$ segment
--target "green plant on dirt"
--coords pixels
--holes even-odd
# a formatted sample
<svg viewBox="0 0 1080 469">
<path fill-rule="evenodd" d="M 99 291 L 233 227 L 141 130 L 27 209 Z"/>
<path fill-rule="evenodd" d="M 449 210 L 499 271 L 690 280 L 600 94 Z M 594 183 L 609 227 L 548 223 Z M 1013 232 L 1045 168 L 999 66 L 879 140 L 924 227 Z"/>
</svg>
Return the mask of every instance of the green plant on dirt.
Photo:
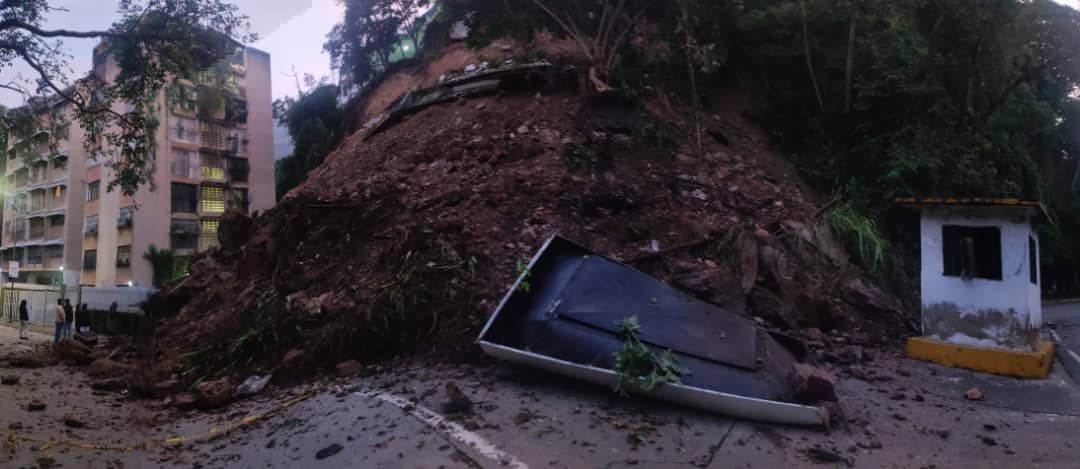
<svg viewBox="0 0 1080 469">
<path fill-rule="evenodd" d="M 563 153 L 564 157 L 571 166 L 580 169 L 586 169 L 594 165 L 597 160 L 597 152 L 591 147 L 587 145 L 578 143 L 574 143 L 565 146 Z"/>
<path fill-rule="evenodd" d="M 857 263 L 872 272 L 880 273 L 888 261 L 887 257 L 890 250 L 890 244 L 879 228 L 875 220 L 855 209 L 849 204 L 842 204 L 826 212 L 823 216 L 825 220 L 839 237 L 850 253 L 854 256 Z"/>
<path fill-rule="evenodd" d="M 277 290 L 271 287 L 261 293 L 246 318 L 242 331 L 231 344 L 206 345 L 179 356 L 181 369 L 180 376 L 193 387 L 203 381 L 211 380 L 223 375 L 242 370 L 249 370 L 263 365 L 262 361 L 268 357 L 274 357 L 291 341 L 292 337 L 286 337 L 287 332 L 296 330 L 295 325 L 286 315 L 279 314 L 284 308 L 284 300 Z"/>
<path fill-rule="evenodd" d="M 639 116 L 639 124 L 637 130 L 637 135 L 639 139 L 649 144 L 659 148 L 675 147 L 675 139 L 668 129 L 648 112 L 642 112 Z"/>
<path fill-rule="evenodd" d="M 516 272 L 521 279 L 517 286 L 517 290 L 524 293 L 530 292 L 531 288 L 531 284 L 529 280 L 531 277 L 531 271 L 528 265 L 528 259 L 517 259 L 515 268 Z"/>
<path fill-rule="evenodd" d="M 669 348 L 658 355 L 640 341 L 641 326 L 636 315 L 624 318 L 616 323 L 617 334 L 623 342 L 623 347 L 613 354 L 614 363 L 613 368 L 618 377 L 614 390 L 621 395 L 627 395 L 631 389 L 638 389 L 645 392 L 651 392 L 663 383 L 680 383 L 681 377 L 689 372 L 680 367 L 677 359 Z"/>
</svg>

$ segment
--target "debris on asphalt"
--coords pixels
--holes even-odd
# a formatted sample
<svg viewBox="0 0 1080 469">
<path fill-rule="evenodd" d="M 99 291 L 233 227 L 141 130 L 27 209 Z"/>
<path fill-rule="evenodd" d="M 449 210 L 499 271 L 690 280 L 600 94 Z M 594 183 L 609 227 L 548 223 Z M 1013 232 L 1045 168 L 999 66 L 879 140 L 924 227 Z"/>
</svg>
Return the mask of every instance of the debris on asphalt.
<svg viewBox="0 0 1080 469">
<path fill-rule="evenodd" d="M 358 375 L 360 371 L 364 369 L 364 367 L 362 363 L 356 360 L 349 360 L 339 363 L 335 367 L 335 371 L 338 376 L 345 377 L 353 377 Z"/>
<path fill-rule="evenodd" d="M 37 411 L 44 411 L 47 407 L 46 403 L 38 399 L 34 399 L 28 403 L 27 408 L 28 411 L 36 412 Z"/>
<path fill-rule="evenodd" d="M 335 443 L 319 450 L 318 450 L 315 456 L 317 460 L 325 459 L 335 455 L 340 452 L 343 448 L 343 446 L 339 444 Z"/>
<path fill-rule="evenodd" d="M 236 388 L 227 377 L 218 380 L 199 383 L 193 390 L 194 400 L 194 405 L 199 408 L 204 410 L 215 409 L 223 406 L 229 403 L 235 398 Z"/>
<path fill-rule="evenodd" d="M 983 400 L 984 396 L 982 392 L 979 388 L 975 387 L 970 389 L 964 393 L 964 398 L 968 400 L 979 401 Z"/>
<path fill-rule="evenodd" d="M 833 464 L 842 463 L 850 467 L 853 465 L 853 461 L 837 452 L 828 450 L 816 446 L 805 449 L 805 453 L 812 462 L 819 464 Z"/>
<path fill-rule="evenodd" d="M 447 400 L 442 403 L 442 412 L 449 414 L 469 413 L 472 409 L 474 403 L 461 391 L 455 383 L 451 382 L 447 382 L 445 388 Z"/>
<path fill-rule="evenodd" d="M 16 385 L 20 383 L 21 377 L 20 375 L 9 374 L 7 375 L 3 375 L 0 379 L 0 384 L 5 385 Z"/>
<path fill-rule="evenodd" d="M 270 381 L 271 375 L 259 376 L 261 375 L 252 375 L 246 379 L 243 383 L 238 386 L 236 392 L 236 396 L 248 396 L 255 395 L 261 392 Z"/>
</svg>

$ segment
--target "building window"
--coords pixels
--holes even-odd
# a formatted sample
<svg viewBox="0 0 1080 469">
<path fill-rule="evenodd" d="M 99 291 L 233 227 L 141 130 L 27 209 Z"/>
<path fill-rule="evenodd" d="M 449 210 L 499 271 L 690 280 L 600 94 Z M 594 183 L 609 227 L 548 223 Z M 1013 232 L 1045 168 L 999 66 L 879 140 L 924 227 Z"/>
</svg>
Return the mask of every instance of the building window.
<svg viewBox="0 0 1080 469">
<path fill-rule="evenodd" d="M 46 255 L 50 258 L 58 258 L 63 257 L 63 245 L 50 245 L 46 247 Z"/>
<path fill-rule="evenodd" d="M 171 183 L 171 204 L 173 213 L 197 213 L 197 186 L 188 184 L 178 183 Z"/>
<path fill-rule="evenodd" d="M 27 252 L 27 264 L 34 266 L 39 266 L 44 264 L 44 252 L 42 247 L 30 247 Z"/>
<path fill-rule="evenodd" d="M 200 173 L 199 158 L 198 153 L 190 151 L 173 149 L 173 159 L 171 167 L 173 176 L 192 178 L 198 178 Z"/>
<path fill-rule="evenodd" d="M 213 186 L 203 186 L 201 189 L 201 210 L 205 213 L 221 213 L 225 211 L 225 207 L 224 188 Z"/>
<path fill-rule="evenodd" d="M 35 190 L 31 192 L 30 202 L 31 206 L 31 211 L 39 211 L 45 209 L 45 190 Z"/>
<path fill-rule="evenodd" d="M 103 158 L 102 152 L 98 151 L 93 151 L 88 155 L 86 167 L 88 170 L 96 167 L 100 166 Z"/>
<path fill-rule="evenodd" d="M 965 279 L 978 278 L 996 280 L 1002 280 L 1001 241 L 1000 229 L 996 227 L 978 227 L 947 225 L 942 227 L 944 272 L 945 276 L 961 277 Z"/>
<path fill-rule="evenodd" d="M 199 239 L 199 222 L 196 220 L 171 219 L 170 234 L 171 248 L 174 250 L 198 249 Z"/>
<path fill-rule="evenodd" d="M 54 199 L 62 199 L 66 193 L 66 186 L 62 185 L 56 185 L 52 190 L 52 194 Z"/>
<path fill-rule="evenodd" d="M 217 235 L 220 224 L 220 220 L 215 218 L 208 218 L 200 220 L 200 249 L 204 250 L 219 246 L 218 243 Z"/>
<path fill-rule="evenodd" d="M 250 203 L 247 189 L 233 189 L 228 192 L 230 193 L 229 208 L 241 211 L 242 212 L 247 213 L 249 209 Z"/>
<path fill-rule="evenodd" d="M 177 117 L 174 124 L 170 129 L 171 136 L 175 140 L 188 143 L 195 143 L 198 133 L 198 126 L 195 120 L 187 118 Z"/>
<path fill-rule="evenodd" d="M 1034 285 L 1038 285 L 1038 255 L 1037 244 L 1033 237 L 1029 237 L 1028 244 L 1029 268 L 1030 282 Z"/>
<path fill-rule="evenodd" d="M 83 267 L 84 271 L 96 271 L 96 250 L 89 250 L 84 252 L 83 261 Z"/>
<path fill-rule="evenodd" d="M 54 215 L 50 216 L 50 226 L 63 226 L 65 223 L 65 215 Z"/>
<path fill-rule="evenodd" d="M 117 224 L 118 228 L 130 228 L 133 224 L 133 207 L 123 207 L 119 209 Z"/>
<path fill-rule="evenodd" d="M 131 246 L 121 246 L 117 248 L 116 267 L 130 267 L 131 263 Z"/>
<path fill-rule="evenodd" d="M 225 180 L 225 160 L 220 156 L 208 154 L 201 154 L 201 176 L 206 179 Z"/>
<path fill-rule="evenodd" d="M 90 216 L 85 219 L 84 234 L 89 235 L 96 235 L 98 231 L 98 216 Z"/>
<path fill-rule="evenodd" d="M 30 218 L 29 224 L 30 222 L 29 230 L 31 239 L 40 239 L 45 237 L 45 219 L 41 217 Z"/>
<path fill-rule="evenodd" d="M 88 184 L 87 189 L 86 202 L 95 201 L 99 199 L 100 181 L 95 181 Z"/>
</svg>

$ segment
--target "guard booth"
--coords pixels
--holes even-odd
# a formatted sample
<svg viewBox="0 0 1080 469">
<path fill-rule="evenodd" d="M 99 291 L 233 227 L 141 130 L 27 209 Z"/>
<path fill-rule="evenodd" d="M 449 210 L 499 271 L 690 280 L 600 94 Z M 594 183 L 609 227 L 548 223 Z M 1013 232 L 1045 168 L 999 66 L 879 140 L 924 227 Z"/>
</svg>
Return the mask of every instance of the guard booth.
<svg viewBox="0 0 1080 469">
<path fill-rule="evenodd" d="M 1036 223 L 1053 223 L 1042 203 L 1012 199 L 971 199 L 929 198 L 925 199 L 897 199 L 898 203 L 920 210 L 922 336 L 908 339 L 909 357 L 951 366 L 1020 377 L 1044 377 L 1048 374 L 1054 345 L 1041 337 L 1041 296 L 1039 272 L 1039 239 L 1032 226 Z"/>
</svg>

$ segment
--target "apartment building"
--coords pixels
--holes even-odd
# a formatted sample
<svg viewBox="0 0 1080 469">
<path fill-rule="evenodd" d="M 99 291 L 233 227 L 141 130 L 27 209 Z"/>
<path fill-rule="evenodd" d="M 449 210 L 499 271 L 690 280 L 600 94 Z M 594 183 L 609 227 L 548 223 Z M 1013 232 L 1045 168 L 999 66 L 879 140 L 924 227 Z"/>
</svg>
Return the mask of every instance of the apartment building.
<svg viewBox="0 0 1080 469">
<path fill-rule="evenodd" d="M 238 47 L 237 53 L 193 77 L 175 80 L 155 101 L 158 123 L 152 180 L 131 197 L 107 189 L 114 176 L 107 163 L 118 155 L 101 139 L 86 146 L 83 129 L 72 124 L 49 145 L 37 141 L 17 142 L 8 148 L 3 183 L 5 199 L 0 254 L 5 272 L 11 260 L 20 262 L 18 282 L 94 286 L 152 285 L 153 267 L 144 255 L 154 246 L 159 250 L 170 249 L 181 259 L 216 246 L 220 218 L 228 208 L 249 212 L 271 208 L 275 197 L 270 65 L 270 55 L 253 48 Z M 94 73 L 107 80 L 115 79 L 119 69 L 103 43 L 94 49 Z M 30 145 L 37 158 L 27 164 L 14 150 L 16 145 Z M 70 117 L 70 105 L 57 104 L 60 115 Z M 119 102 L 114 110 L 124 112 L 128 106 Z"/>
<path fill-rule="evenodd" d="M 57 285 L 65 281 L 67 285 L 74 285 L 78 280 L 78 272 L 82 258 L 82 237 L 83 199 L 81 191 L 86 149 L 82 147 L 83 131 L 78 125 L 70 125 L 72 110 L 70 104 L 56 103 L 52 109 L 61 121 L 70 123 L 62 128 L 59 135 L 50 135 L 43 132 L 25 141 L 13 142 L 6 150 L 3 180 L 3 230 L 0 236 L 0 258 L 5 275 L 4 279 L 37 284 Z M 8 274 L 9 261 L 19 261 L 19 278 L 12 280 Z M 28 163 L 20 155 L 27 151 L 37 157 Z M 81 190 L 72 190 L 73 186 Z"/>
<path fill-rule="evenodd" d="M 99 149 L 87 152 L 83 206 L 81 269 L 80 284 L 91 286 L 152 285 L 153 269 L 145 255 L 153 245 L 158 249 L 170 249 L 182 259 L 217 245 L 217 233 L 221 217 L 227 208 L 249 212 L 271 208 L 274 203 L 274 159 L 273 152 L 270 59 L 268 54 L 253 48 L 238 47 L 238 52 L 212 68 L 189 78 L 176 80 L 155 100 L 159 122 L 152 184 L 143 187 L 131 198 L 106 189 L 113 176 L 106 162 L 115 156 Z M 113 79 L 118 72 L 115 62 L 102 45 L 95 50 L 94 66 L 99 76 Z"/>
</svg>

